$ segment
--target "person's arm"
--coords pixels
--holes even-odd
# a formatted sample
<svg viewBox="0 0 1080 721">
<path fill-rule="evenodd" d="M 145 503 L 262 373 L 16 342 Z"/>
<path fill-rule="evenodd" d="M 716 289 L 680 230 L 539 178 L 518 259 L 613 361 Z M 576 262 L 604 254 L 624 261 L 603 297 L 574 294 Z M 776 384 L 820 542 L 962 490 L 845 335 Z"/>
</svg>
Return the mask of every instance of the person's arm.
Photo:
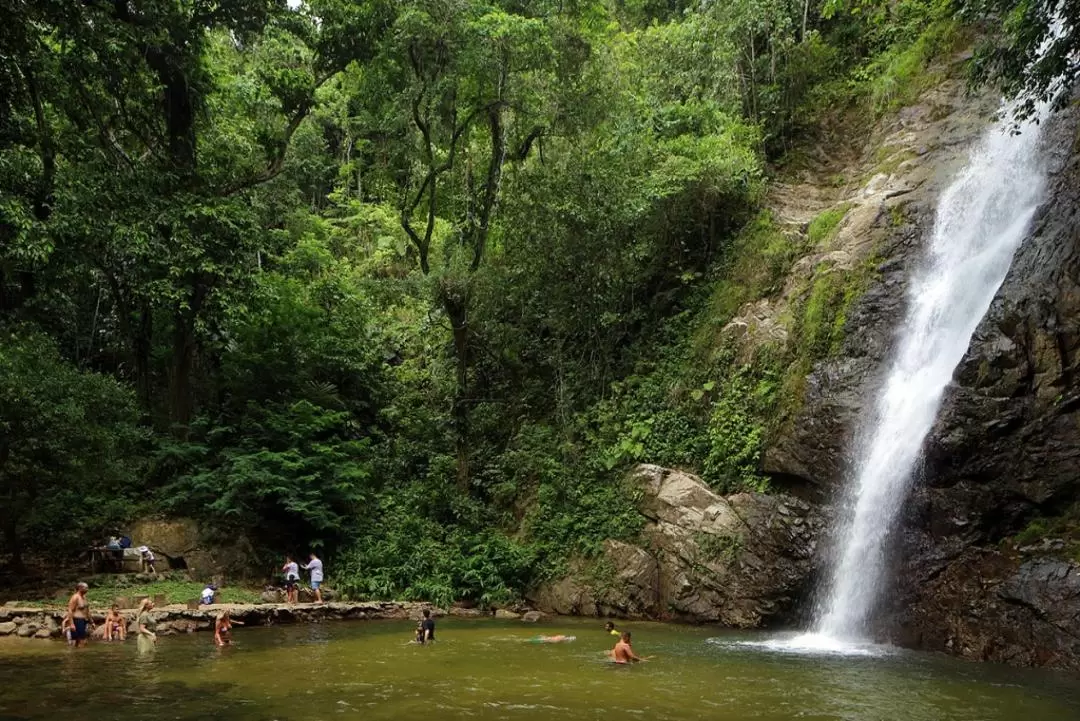
<svg viewBox="0 0 1080 721">
<path fill-rule="evenodd" d="M 215 643 L 219 646 L 223 645 L 222 640 L 220 634 L 221 626 L 220 622 L 215 622 Z"/>
<path fill-rule="evenodd" d="M 77 607 L 77 594 L 71 596 L 69 600 L 68 607 L 68 612 L 72 619 L 74 618 L 74 614 Z"/>
<path fill-rule="evenodd" d="M 148 630 L 144 623 L 139 623 L 139 631 L 140 635 L 144 635 L 149 637 L 156 643 L 157 634 Z"/>
</svg>

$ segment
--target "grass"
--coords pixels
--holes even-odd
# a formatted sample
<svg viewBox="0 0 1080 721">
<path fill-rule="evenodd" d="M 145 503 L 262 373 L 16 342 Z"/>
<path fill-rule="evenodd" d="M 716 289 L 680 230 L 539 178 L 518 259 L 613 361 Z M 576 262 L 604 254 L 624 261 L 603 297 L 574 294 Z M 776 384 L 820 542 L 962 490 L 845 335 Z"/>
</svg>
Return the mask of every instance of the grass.
<svg viewBox="0 0 1080 721">
<path fill-rule="evenodd" d="M 1051 550 L 1055 554 L 1080 563 L 1080 502 L 1072 506 L 1060 515 L 1051 517 L 1040 517 L 1033 520 L 1021 532 L 1005 541 L 1017 549 L 1030 546 L 1041 547 L 1044 541 L 1049 540 L 1062 541 L 1061 548 Z"/>
<path fill-rule="evenodd" d="M 132 599 L 137 596 L 150 596 L 165 595 L 169 604 L 185 603 L 198 598 L 206 584 L 190 580 L 179 574 L 171 574 L 162 579 L 153 581 L 141 580 L 133 574 L 119 575 L 99 575 L 86 580 L 90 587 L 88 595 L 91 605 L 99 607 L 110 606 L 116 597 L 125 597 Z M 248 588 L 227 586 L 218 589 L 216 601 L 220 603 L 259 603 L 261 591 Z M 64 590 L 51 598 L 20 602 L 19 605 L 35 607 L 64 606 L 70 597 L 70 591 Z"/>
<path fill-rule="evenodd" d="M 811 247 L 817 247 L 833 238 L 840 223 L 853 205 L 850 203 L 842 203 L 834 207 L 827 209 L 814 218 L 809 224 L 807 231 L 808 241 Z"/>
</svg>

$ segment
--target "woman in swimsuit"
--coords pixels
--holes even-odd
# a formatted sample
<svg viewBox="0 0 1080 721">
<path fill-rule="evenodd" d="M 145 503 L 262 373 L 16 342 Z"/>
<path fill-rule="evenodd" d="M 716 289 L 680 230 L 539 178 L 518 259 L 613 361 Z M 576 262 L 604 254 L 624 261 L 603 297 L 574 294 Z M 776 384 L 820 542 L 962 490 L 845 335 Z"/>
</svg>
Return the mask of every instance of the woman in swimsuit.
<svg viewBox="0 0 1080 721">
<path fill-rule="evenodd" d="M 75 592 L 70 599 L 68 605 L 68 612 L 71 617 L 73 626 L 72 637 L 75 646 L 85 646 L 89 637 L 89 628 L 93 627 L 89 604 L 86 596 L 89 586 L 81 581 L 77 586 Z"/>
<path fill-rule="evenodd" d="M 240 625 L 245 625 L 241 622 L 231 620 L 229 611 L 225 609 L 218 617 L 215 623 L 215 643 L 219 646 L 232 645 L 231 629 L 233 624 Z"/>
<path fill-rule="evenodd" d="M 113 604 L 106 616 L 105 621 L 104 636 L 105 640 L 110 641 L 116 639 L 123 641 L 126 640 L 126 621 L 120 613 L 116 604 Z"/>
</svg>

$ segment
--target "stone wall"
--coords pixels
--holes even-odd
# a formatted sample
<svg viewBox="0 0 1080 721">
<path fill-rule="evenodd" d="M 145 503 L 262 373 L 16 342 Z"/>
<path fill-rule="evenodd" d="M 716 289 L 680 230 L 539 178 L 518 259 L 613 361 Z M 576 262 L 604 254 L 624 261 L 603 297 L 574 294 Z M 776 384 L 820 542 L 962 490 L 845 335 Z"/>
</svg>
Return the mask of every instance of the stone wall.
<svg viewBox="0 0 1080 721">
<path fill-rule="evenodd" d="M 226 604 L 205 606 L 195 609 L 174 605 L 156 609 L 152 612 L 158 621 L 158 635 L 212 631 L 214 620 L 221 611 L 228 609 L 232 618 L 250 626 L 321 622 L 339 620 L 384 619 L 418 619 L 424 609 L 431 610 L 435 617 L 443 616 L 447 613 L 428 604 L 395 602 L 331 603 L 322 604 Z M 57 609 L 23 608 L 0 606 L 0 636 L 13 636 L 38 639 L 61 638 L 60 625 L 66 611 Z M 125 609 L 122 614 L 128 622 L 128 631 L 132 636 L 138 631 L 134 623 L 138 612 Z M 105 615 L 95 611 L 94 616 L 100 634 Z"/>
</svg>

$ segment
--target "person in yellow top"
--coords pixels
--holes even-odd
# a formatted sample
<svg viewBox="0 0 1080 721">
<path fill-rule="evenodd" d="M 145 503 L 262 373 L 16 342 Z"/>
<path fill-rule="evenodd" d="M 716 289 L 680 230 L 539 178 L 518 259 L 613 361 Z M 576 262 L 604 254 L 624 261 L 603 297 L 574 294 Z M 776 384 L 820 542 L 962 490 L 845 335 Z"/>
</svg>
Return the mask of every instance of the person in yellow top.
<svg viewBox="0 0 1080 721">
<path fill-rule="evenodd" d="M 621 637 L 621 633 L 615 629 L 613 622 L 609 621 L 605 623 L 605 630 L 609 636 Z"/>
</svg>

